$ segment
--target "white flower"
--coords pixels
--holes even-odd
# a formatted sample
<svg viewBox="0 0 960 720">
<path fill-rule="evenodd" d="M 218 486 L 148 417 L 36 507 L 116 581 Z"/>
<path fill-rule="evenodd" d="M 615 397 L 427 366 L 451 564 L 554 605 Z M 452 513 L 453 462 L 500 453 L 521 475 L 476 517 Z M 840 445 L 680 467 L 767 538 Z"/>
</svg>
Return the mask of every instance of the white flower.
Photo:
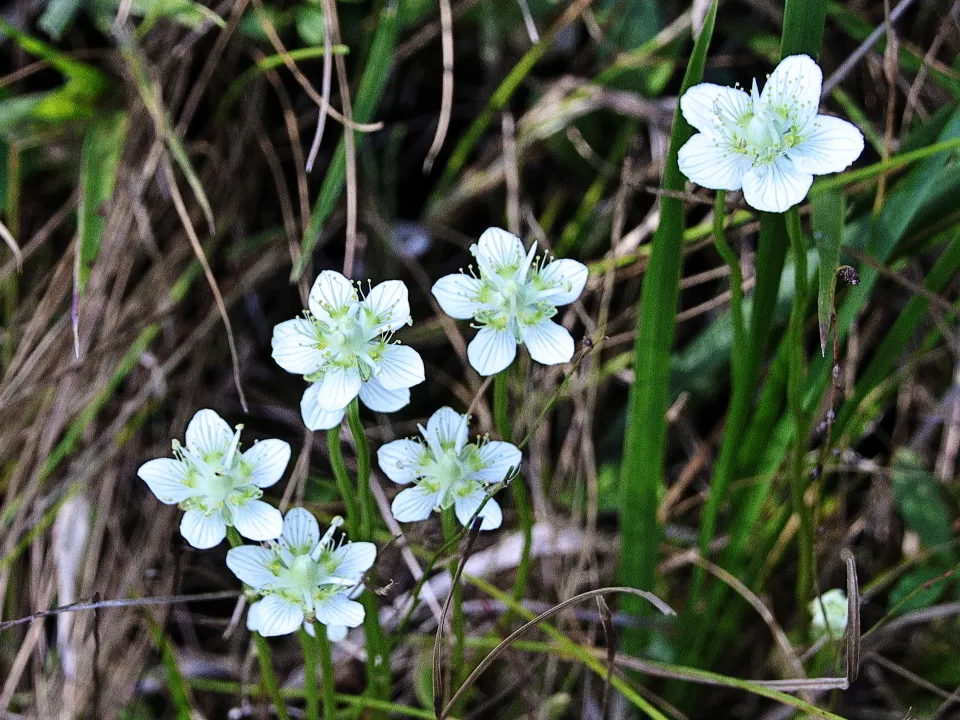
<svg viewBox="0 0 960 720">
<path fill-rule="evenodd" d="M 419 354 L 411 348 L 392 342 L 392 332 L 411 321 L 407 287 L 400 281 L 386 281 L 374 287 L 362 300 L 356 286 L 341 274 L 333 271 L 324 271 L 319 275 L 310 292 L 309 309 L 303 317 L 281 323 L 275 327 L 272 341 L 273 357 L 280 366 L 289 372 L 303 375 L 310 384 L 302 397 L 301 409 L 304 422 L 312 431 L 336 427 L 343 418 L 346 406 L 358 395 L 367 407 L 378 412 L 394 412 L 409 403 L 409 388 L 425 380 L 424 367 Z"/>
<path fill-rule="evenodd" d="M 460 273 L 446 276 L 435 283 L 431 291 L 443 310 L 453 318 L 474 320 L 481 329 L 468 346 L 468 360 L 481 375 L 493 375 L 508 367 L 515 358 L 517 344 L 525 344 L 533 359 L 542 364 L 551 365 L 569 362 L 574 352 L 574 342 L 569 332 L 552 320 L 557 307 L 571 303 L 580 296 L 588 276 L 588 268 L 577 261 L 566 259 L 551 261 L 535 257 L 536 243 L 526 253 L 519 238 L 499 228 L 488 228 L 471 248 L 479 269 L 480 278 Z"/>
<path fill-rule="evenodd" d="M 704 187 L 719 190 L 742 190 L 747 203 L 760 211 L 783 212 L 805 199 L 814 175 L 840 172 L 857 159 L 864 148 L 863 135 L 851 123 L 835 117 L 818 114 L 823 74 L 816 62 L 804 54 L 786 57 L 768 78 L 761 93 L 754 79 L 750 95 L 740 89 L 705 83 L 690 88 L 679 100 L 683 117 L 698 131 L 679 151 L 679 168 L 690 180 Z"/>
<path fill-rule="evenodd" d="M 834 638 L 841 638 L 845 633 L 848 621 L 848 598 L 842 589 L 832 589 L 809 603 L 809 609 L 812 617 L 811 626 L 811 634 L 817 639 L 829 632 L 830 636 Z"/>
<path fill-rule="evenodd" d="M 197 412 L 188 425 L 186 432 L 186 447 L 173 440 L 173 458 L 161 458 L 148 461 L 139 468 L 138 475 L 162 503 L 176 505 L 186 511 L 180 526 L 181 534 L 194 548 L 205 549 L 214 547 L 224 539 L 227 526 L 234 526 L 242 536 L 259 541 L 276 537 L 281 531 L 282 517 L 278 510 L 260 499 L 263 488 L 272 486 L 281 478 L 289 461 L 291 452 L 289 444 L 277 439 L 259 441 L 246 451 L 239 453 L 241 425 L 233 433 L 228 424 L 213 410 L 205 409 Z"/>
<path fill-rule="evenodd" d="M 425 441 L 406 439 L 394 441 L 381 447 L 378 452 L 378 462 L 383 472 L 395 483 L 415 485 L 400 492 L 393 501 L 392 512 L 399 522 L 411 522 L 425 520 L 433 510 L 439 511 L 453 506 L 459 522 L 466 526 L 485 498 L 487 485 L 504 481 L 511 470 L 518 471 L 521 460 L 521 452 L 511 443 L 481 439 L 478 443 L 467 444 L 469 415 L 461 415 L 449 407 L 443 407 L 433 414 L 425 428 L 419 427 Z M 491 498 L 481 510 L 482 530 L 498 529 L 502 521 L 502 512 L 497 502 Z"/>
<path fill-rule="evenodd" d="M 329 639 L 339 640 L 346 636 L 346 628 L 358 627 L 365 617 L 363 606 L 352 599 L 365 573 L 373 564 L 376 557 L 376 547 L 370 542 L 349 543 L 343 535 L 338 543 L 333 538 L 333 533 L 342 522 L 339 516 L 321 538 L 317 520 L 304 508 L 293 508 L 283 517 L 281 536 L 265 546 L 240 546 L 228 551 L 226 561 L 232 572 L 261 597 L 250 606 L 247 618 L 247 628 L 264 636 L 288 635 L 302 625 L 312 635 L 314 621 L 326 625 Z"/>
</svg>

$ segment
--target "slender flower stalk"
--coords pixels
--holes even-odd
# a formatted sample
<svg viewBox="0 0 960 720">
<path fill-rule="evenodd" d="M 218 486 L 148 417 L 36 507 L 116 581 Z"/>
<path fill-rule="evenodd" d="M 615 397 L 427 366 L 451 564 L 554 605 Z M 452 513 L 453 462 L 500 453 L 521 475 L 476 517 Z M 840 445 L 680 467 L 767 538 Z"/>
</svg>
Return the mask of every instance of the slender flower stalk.
<svg viewBox="0 0 960 720">
<path fill-rule="evenodd" d="M 839 118 L 818 114 L 823 72 L 813 59 L 804 54 L 784 58 L 767 80 L 761 93 L 755 79 L 749 93 L 740 89 L 703 83 L 690 88 L 679 100 L 683 116 L 698 132 L 679 149 L 679 168 L 691 181 L 710 189 L 733 191 L 742 189 L 747 203 L 760 211 L 783 212 L 799 203 L 806 197 L 815 175 L 841 172 L 859 157 L 864 147 L 863 135 L 854 125 Z"/>
<path fill-rule="evenodd" d="M 462 273 L 445 276 L 435 283 L 432 292 L 444 312 L 456 319 L 473 319 L 479 331 L 468 347 L 468 360 L 481 375 L 493 375 L 507 368 L 514 360 L 518 345 L 524 344 L 535 361 L 547 365 L 570 362 L 574 352 L 574 341 L 569 332 L 552 320 L 558 307 L 574 302 L 582 292 L 588 276 L 588 268 L 577 261 L 566 259 L 550 261 L 546 256 L 536 257 L 536 242 L 526 252 L 518 237 L 500 228 L 489 228 L 470 249 L 477 262 L 479 275 Z"/>
<path fill-rule="evenodd" d="M 346 407 L 357 397 L 369 408 L 378 412 L 395 412 L 409 403 L 409 388 L 424 381 L 424 364 L 417 351 L 393 341 L 393 331 L 411 322 L 407 288 L 401 281 L 386 281 L 374 287 L 362 298 L 357 287 L 341 274 L 333 271 L 323 271 L 312 286 L 305 316 L 281 323 L 275 327 L 272 342 L 274 359 L 286 371 L 301 375 L 310 384 L 300 401 L 303 421 L 310 430 L 325 430 L 337 426 L 343 419 Z"/>
<path fill-rule="evenodd" d="M 229 527 L 235 527 L 243 537 L 259 541 L 277 538 L 282 528 L 282 517 L 278 510 L 262 500 L 263 490 L 279 481 L 289 462 L 291 451 L 288 443 L 275 439 L 259 441 L 247 450 L 240 453 L 240 425 L 234 432 L 214 410 L 204 409 L 196 413 L 187 426 L 185 445 L 173 440 L 173 458 L 160 458 L 148 461 L 138 469 L 138 475 L 160 501 L 166 504 L 175 504 L 185 511 L 180 527 L 181 534 L 194 548 L 209 549 L 223 541 Z"/>
<path fill-rule="evenodd" d="M 467 526 L 486 498 L 488 486 L 504 481 L 510 472 L 519 469 L 521 453 L 512 443 L 482 439 L 475 443 L 467 443 L 469 415 L 462 415 L 447 406 L 432 415 L 425 428 L 420 426 L 422 438 L 397 440 L 382 446 L 378 452 L 378 462 L 383 472 L 395 483 L 412 486 L 398 493 L 392 504 L 392 511 L 398 522 L 414 522 L 424 520 L 434 511 L 438 512 L 452 507 L 461 525 Z M 481 530 L 494 530 L 502 523 L 502 512 L 498 503 L 490 498 L 480 511 Z"/>
</svg>

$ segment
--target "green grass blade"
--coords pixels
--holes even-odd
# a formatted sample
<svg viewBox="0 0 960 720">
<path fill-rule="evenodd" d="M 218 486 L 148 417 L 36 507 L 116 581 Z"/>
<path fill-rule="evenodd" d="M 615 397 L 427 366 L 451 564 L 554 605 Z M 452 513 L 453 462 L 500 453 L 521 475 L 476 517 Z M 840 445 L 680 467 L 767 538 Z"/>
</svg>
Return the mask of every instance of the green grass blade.
<svg viewBox="0 0 960 720">
<path fill-rule="evenodd" d="M 664 196 L 661 200 L 661 220 L 652 242 L 652 252 L 643 285 L 634 360 L 635 381 L 631 387 L 621 478 L 621 547 L 620 576 L 624 584 L 643 589 L 652 589 L 660 536 L 656 515 L 659 491 L 664 487 L 664 459 L 666 439 L 666 413 L 669 401 L 669 376 L 683 255 L 684 209 L 682 199 Z M 692 129 L 677 109 L 663 181 L 666 190 L 683 190 L 685 182 L 677 161 L 679 149 L 692 136 Z M 701 80 L 719 3 L 714 2 L 706 17 L 684 77 L 681 93 Z M 636 651 L 640 638 L 636 632 L 625 635 L 629 651 Z M 645 609 L 640 602 L 625 601 L 624 608 L 637 614 Z"/>
<path fill-rule="evenodd" d="M 785 4 L 780 53 L 782 58 L 797 54 L 806 54 L 816 59 L 820 54 L 827 10 L 827 2 L 823 0 L 787 0 Z"/>
<path fill-rule="evenodd" d="M 819 257 L 818 316 L 821 353 L 825 356 L 833 308 L 834 293 L 836 284 L 836 272 L 840 263 L 840 254 L 846 210 L 846 197 L 840 193 L 828 193 L 814 199 L 812 221 L 814 241 Z"/>
<path fill-rule="evenodd" d="M 353 108 L 353 120 L 357 123 L 370 123 L 390 75 L 390 67 L 398 31 L 397 8 L 389 4 L 380 14 L 370 52 L 359 85 Z M 323 228 L 342 192 L 346 177 L 346 149 L 345 140 L 342 136 L 338 144 L 333 158 L 327 170 L 321 190 L 302 240 L 301 255 L 291 272 L 291 281 L 299 280 L 320 238 Z"/>
</svg>

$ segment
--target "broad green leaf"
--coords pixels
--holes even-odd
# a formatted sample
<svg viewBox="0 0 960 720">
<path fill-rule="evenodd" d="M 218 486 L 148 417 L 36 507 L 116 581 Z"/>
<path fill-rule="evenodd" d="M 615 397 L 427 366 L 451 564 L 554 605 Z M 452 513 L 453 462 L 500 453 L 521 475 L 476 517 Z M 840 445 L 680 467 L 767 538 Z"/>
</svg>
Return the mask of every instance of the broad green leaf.
<svg viewBox="0 0 960 720">
<path fill-rule="evenodd" d="M 928 547 L 936 547 L 949 543 L 951 539 L 951 519 L 940 484 L 924 466 L 914 452 L 907 450 L 899 450 L 894 457 L 892 481 L 895 501 L 907 527 L 914 531 Z M 947 564 L 953 560 L 953 553 L 948 549 L 942 549 L 937 552 Z"/>
<path fill-rule="evenodd" d="M 846 197 L 840 192 L 829 192 L 813 199 L 813 214 L 812 218 L 813 236 L 819 259 L 818 317 L 821 351 L 825 356 L 833 309 L 836 275 L 839 265 L 846 209 Z"/>
<path fill-rule="evenodd" d="M 296 7 L 296 28 L 301 39 L 307 46 L 322 46 L 324 42 L 325 24 L 323 12 L 319 6 L 309 4 Z"/>
<path fill-rule="evenodd" d="M 923 584 L 931 582 L 943 574 L 942 570 L 929 566 L 922 566 L 905 574 L 891 590 L 888 599 L 888 606 L 891 610 L 895 608 L 898 615 L 926 608 L 934 604 L 941 598 L 948 586 L 947 582 L 933 583 L 928 587 L 920 588 Z"/>
</svg>

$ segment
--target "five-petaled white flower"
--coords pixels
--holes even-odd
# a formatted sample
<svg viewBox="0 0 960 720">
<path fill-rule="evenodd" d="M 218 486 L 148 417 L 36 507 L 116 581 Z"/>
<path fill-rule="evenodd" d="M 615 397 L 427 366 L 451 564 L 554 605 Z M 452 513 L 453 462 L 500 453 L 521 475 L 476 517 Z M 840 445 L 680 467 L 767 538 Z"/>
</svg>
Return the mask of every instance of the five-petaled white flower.
<svg viewBox="0 0 960 720">
<path fill-rule="evenodd" d="M 402 281 L 386 281 L 375 287 L 361 300 L 357 287 L 341 274 L 334 271 L 323 271 L 310 291 L 309 308 L 304 317 L 283 322 L 275 327 L 272 341 L 273 357 L 280 366 L 289 372 L 303 375 L 310 384 L 302 397 L 301 408 L 304 423 L 312 430 L 331 429 L 341 422 L 346 407 L 357 395 L 368 408 L 378 412 L 394 412 L 410 402 L 409 388 L 423 381 L 425 377 L 422 359 L 414 349 L 392 342 L 392 332 L 411 321 L 407 288 Z"/>
<path fill-rule="evenodd" d="M 706 83 L 691 87 L 679 100 L 683 117 L 698 131 L 679 151 L 679 169 L 692 181 L 704 187 L 717 190 L 743 190 L 745 202 L 760 211 L 783 212 L 802 201 L 810 189 L 814 175 L 840 172 L 856 160 L 864 148 L 862 133 L 849 122 L 832 116 L 818 115 L 823 74 L 817 63 L 805 54 L 786 57 L 769 77 L 761 93 L 754 79 L 750 95 L 741 89 Z"/>
<path fill-rule="evenodd" d="M 841 638 L 846 631 L 848 620 L 848 600 L 844 591 L 840 589 L 831 589 L 809 603 L 809 609 L 812 617 L 811 626 L 811 635 L 816 639 L 827 634 L 836 639 Z"/>
<path fill-rule="evenodd" d="M 468 360 L 481 375 L 493 375 L 508 367 L 514 361 L 517 344 L 525 344 L 533 360 L 546 365 L 569 362 L 574 352 L 574 342 L 569 332 L 551 319 L 557 312 L 556 307 L 574 302 L 582 292 L 588 276 L 587 266 L 570 259 L 550 260 L 535 257 L 536 243 L 526 253 L 519 238 L 499 228 L 488 228 L 471 248 L 479 269 L 479 278 L 461 273 L 445 276 L 435 283 L 431 290 L 444 312 L 456 319 L 473 319 L 481 329 L 468 346 Z"/>
<path fill-rule="evenodd" d="M 521 460 L 520 450 L 510 443 L 483 439 L 476 443 L 467 444 L 469 415 L 461 415 L 449 407 L 443 407 L 432 415 L 425 428 L 419 427 L 426 444 L 419 440 L 404 439 L 391 442 L 378 449 L 378 461 L 381 469 L 394 483 L 415 485 L 400 492 L 393 501 L 392 512 L 399 522 L 411 522 L 425 520 L 432 511 L 453 507 L 460 524 L 467 525 L 485 498 L 488 485 L 504 481 L 510 472 L 518 470 Z M 481 509 L 482 530 L 498 529 L 502 521 L 502 512 L 497 502 L 491 498 Z"/>
<path fill-rule="evenodd" d="M 162 503 L 176 504 L 186 511 L 180 525 L 181 535 L 193 546 L 200 549 L 213 548 L 225 538 L 227 526 L 234 526 L 243 537 L 259 541 L 277 537 L 282 528 L 282 516 L 278 510 L 260 499 L 263 488 L 272 486 L 280 479 L 288 464 L 291 452 L 289 444 L 277 439 L 261 440 L 244 452 L 239 453 L 241 425 L 233 432 L 225 421 L 213 410 L 203 409 L 195 413 L 186 430 L 186 446 L 173 440 L 173 458 L 161 458 L 148 461 L 139 468 L 138 475 Z"/>
<path fill-rule="evenodd" d="M 337 518 L 321 538 L 318 522 L 310 512 L 302 508 L 292 508 L 283 519 L 281 536 L 265 546 L 239 546 L 228 551 L 226 561 L 232 572 L 261 597 L 250 606 L 247 618 L 247 628 L 264 636 L 274 636 L 292 633 L 302 625 L 312 635 L 314 631 L 313 623 L 318 622 L 326 626 L 328 637 L 335 642 L 344 638 L 348 628 L 357 627 L 364 621 L 364 606 L 352 599 L 362 580 L 364 573 L 371 568 L 376 557 L 376 547 L 370 542 L 347 542 L 343 535 L 338 543 L 332 536 L 342 520 Z"/>
</svg>

